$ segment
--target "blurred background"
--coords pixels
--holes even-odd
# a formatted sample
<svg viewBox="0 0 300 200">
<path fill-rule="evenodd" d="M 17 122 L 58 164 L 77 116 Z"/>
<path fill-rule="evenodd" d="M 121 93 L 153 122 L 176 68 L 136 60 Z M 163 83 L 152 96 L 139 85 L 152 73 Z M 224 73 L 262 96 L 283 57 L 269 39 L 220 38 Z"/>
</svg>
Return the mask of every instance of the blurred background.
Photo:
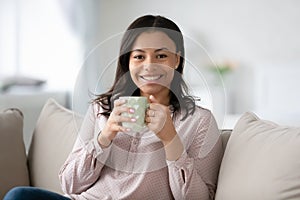
<svg viewBox="0 0 300 200">
<path fill-rule="evenodd" d="M 183 75 L 191 89 L 191 93 L 201 98 L 199 105 L 211 109 L 216 117 L 220 128 L 232 128 L 241 114 L 247 111 L 255 112 L 259 117 L 281 124 L 296 126 L 300 126 L 300 93 L 298 88 L 300 84 L 299 76 L 300 72 L 300 1 L 296 0 L 230 0 L 226 1 L 210 0 L 186 0 L 145 1 L 131 0 L 124 1 L 114 0 L 42 0 L 0 0 L 0 110 L 10 107 L 20 107 L 25 116 L 25 143 L 29 143 L 34 124 L 47 98 L 54 98 L 63 105 L 84 115 L 92 95 L 106 91 L 112 83 L 122 34 L 130 23 L 139 16 L 147 14 L 161 15 L 169 18 L 179 25 L 185 37 L 186 53 L 186 67 Z"/>
</svg>

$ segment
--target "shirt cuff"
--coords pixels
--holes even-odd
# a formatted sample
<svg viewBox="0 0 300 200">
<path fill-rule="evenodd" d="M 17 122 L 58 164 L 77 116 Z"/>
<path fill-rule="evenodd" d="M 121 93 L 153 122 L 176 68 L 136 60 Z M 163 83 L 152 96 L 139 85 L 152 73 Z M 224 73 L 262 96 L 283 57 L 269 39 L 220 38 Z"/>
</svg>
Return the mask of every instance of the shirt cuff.
<svg viewBox="0 0 300 200">
<path fill-rule="evenodd" d="M 182 168 L 182 166 L 184 166 L 188 158 L 188 156 L 186 152 L 187 151 L 183 151 L 182 155 L 177 159 L 178 160 L 172 161 L 166 160 L 167 165 L 169 166 L 173 166 L 178 169 Z"/>
<path fill-rule="evenodd" d="M 97 138 L 93 138 L 89 143 L 87 146 L 87 150 L 93 157 L 97 159 L 103 163 L 105 163 L 109 155 L 111 148 L 112 145 L 110 145 L 106 148 L 102 148 L 98 142 Z"/>
</svg>

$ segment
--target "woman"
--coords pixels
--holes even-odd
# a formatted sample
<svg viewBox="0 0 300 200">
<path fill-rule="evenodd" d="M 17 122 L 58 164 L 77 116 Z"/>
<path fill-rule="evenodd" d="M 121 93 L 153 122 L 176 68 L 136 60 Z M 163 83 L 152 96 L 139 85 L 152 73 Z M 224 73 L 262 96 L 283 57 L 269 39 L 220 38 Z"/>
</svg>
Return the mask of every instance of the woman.
<svg viewBox="0 0 300 200">
<path fill-rule="evenodd" d="M 213 199 L 216 188 L 218 171 L 223 153 L 217 125 L 211 112 L 196 105 L 194 99 L 187 95 L 187 88 L 182 76 L 184 64 L 184 46 L 182 33 L 176 24 L 169 19 L 159 16 L 146 15 L 135 20 L 128 28 L 122 40 L 114 84 L 109 91 L 96 97 L 89 108 L 74 147 L 59 174 L 62 187 L 66 197 L 51 193 L 56 197 L 50 198 L 49 192 L 40 190 L 34 194 L 44 195 L 43 199 L 141 199 Z M 122 96 L 143 96 L 148 98 L 149 106 L 145 118 L 147 129 L 140 132 L 135 132 L 122 126 L 122 122 L 129 122 L 134 123 L 136 119 L 122 116 L 122 113 L 134 113 L 134 108 L 124 106 L 126 102 L 118 98 Z M 14 193 L 22 193 L 27 188 L 19 188 L 7 195 L 6 200 Z"/>
</svg>

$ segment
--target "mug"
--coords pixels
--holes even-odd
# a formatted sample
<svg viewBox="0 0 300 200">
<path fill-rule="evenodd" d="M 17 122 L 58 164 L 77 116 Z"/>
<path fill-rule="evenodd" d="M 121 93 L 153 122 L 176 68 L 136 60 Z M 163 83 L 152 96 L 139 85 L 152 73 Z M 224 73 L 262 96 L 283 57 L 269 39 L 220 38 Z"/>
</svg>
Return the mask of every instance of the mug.
<svg viewBox="0 0 300 200">
<path fill-rule="evenodd" d="M 126 112 L 122 113 L 122 116 L 124 116 L 137 119 L 136 120 L 136 122 L 123 122 L 122 125 L 123 127 L 130 128 L 132 131 L 139 132 L 143 131 L 146 127 L 145 120 L 146 111 L 149 105 L 146 97 L 138 96 L 123 96 L 119 98 L 121 99 L 125 99 L 126 101 L 127 102 L 123 105 L 134 109 L 135 111 L 134 113 L 130 113 Z"/>
</svg>

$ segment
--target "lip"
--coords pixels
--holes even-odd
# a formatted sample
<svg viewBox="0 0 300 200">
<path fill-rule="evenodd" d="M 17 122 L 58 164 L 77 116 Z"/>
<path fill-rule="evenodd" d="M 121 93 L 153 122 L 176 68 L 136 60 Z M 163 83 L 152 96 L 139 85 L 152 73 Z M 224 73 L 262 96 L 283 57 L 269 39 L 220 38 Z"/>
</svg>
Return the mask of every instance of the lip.
<svg viewBox="0 0 300 200">
<path fill-rule="evenodd" d="M 139 76 L 142 80 L 147 81 L 157 81 L 163 77 L 163 75 L 141 75 Z"/>
</svg>

